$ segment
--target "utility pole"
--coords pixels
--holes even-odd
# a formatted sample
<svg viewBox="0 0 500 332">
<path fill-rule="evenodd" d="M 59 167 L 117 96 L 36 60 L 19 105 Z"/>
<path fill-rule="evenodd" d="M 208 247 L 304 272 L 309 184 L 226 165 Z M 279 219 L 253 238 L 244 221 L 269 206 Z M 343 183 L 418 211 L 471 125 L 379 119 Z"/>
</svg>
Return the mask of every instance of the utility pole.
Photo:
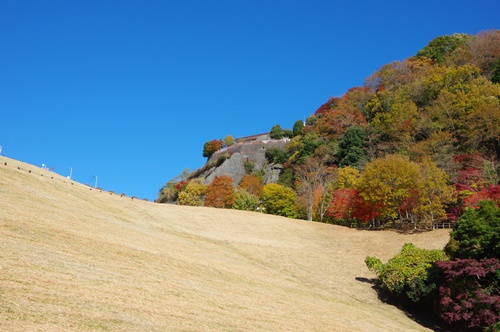
<svg viewBox="0 0 500 332">
<path fill-rule="evenodd" d="M 98 177 L 99 176 L 95 175 L 95 188 L 97 188 Z"/>
<path fill-rule="evenodd" d="M 71 180 L 72 176 L 72 167 L 69 167 L 70 171 L 70 174 L 68 178 L 69 179 Z"/>
</svg>

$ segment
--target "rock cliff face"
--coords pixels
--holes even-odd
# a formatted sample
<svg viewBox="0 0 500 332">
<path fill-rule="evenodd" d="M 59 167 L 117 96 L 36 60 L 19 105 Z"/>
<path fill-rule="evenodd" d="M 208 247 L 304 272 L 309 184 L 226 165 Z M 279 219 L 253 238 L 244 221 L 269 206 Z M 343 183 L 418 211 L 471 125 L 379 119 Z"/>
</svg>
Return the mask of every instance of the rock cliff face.
<svg viewBox="0 0 500 332">
<path fill-rule="evenodd" d="M 277 181 L 283 167 L 278 164 L 269 164 L 265 156 L 266 151 L 271 148 L 285 149 L 286 140 L 271 140 L 268 135 L 261 135 L 258 139 L 251 141 L 237 143 L 214 154 L 207 162 L 206 166 L 213 164 L 219 164 L 218 166 L 208 167 L 195 176 L 201 178 L 205 184 L 209 184 L 216 176 L 227 175 L 234 179 L 234 185 L 236 186 L 246 174 L 245 163 L 249 163 L 253 164 L 254 170 L 264 170 L 265 174 L 264 179 L 265 184 L 278 182 Z M 221 163 L 215 162 L 221 157 L 226 159 Z"/>
</svg>

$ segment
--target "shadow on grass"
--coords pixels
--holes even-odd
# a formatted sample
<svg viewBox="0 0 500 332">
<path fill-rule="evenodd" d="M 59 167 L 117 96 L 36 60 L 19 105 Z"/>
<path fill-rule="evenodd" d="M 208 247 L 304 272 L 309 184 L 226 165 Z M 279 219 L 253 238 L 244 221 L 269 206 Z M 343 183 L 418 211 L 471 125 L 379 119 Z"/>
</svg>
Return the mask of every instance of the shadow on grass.
<svg viewBox="0 0 500 332">
<path fill-rule="evenodd" d="M 355 280 L 364 283 L 370 284 L 372 289 L 377 293 L 378 299 L 382 302 L 396 307 L 403 312 L 406 316 L 424 327 L 432 330 L 438 332 L 452 332 L 457 330 L 449 325 L 448 325 L 443 322 L 437 317 L 427 312 L 422 308 L 413 308 L 403 304 L 390 299 L 386 293 L 381 289 L 377 278 L 355 277 Z"/>
</svg>

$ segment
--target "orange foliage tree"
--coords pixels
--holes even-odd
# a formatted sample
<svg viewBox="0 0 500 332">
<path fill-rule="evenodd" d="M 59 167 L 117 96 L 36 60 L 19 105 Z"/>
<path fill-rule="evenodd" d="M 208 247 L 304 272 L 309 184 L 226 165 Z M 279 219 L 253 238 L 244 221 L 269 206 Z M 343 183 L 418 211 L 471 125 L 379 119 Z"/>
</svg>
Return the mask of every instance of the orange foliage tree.
<svg viewBox="0 0 500 332">
<path fill-rule="evenodd" d="M 233 206 L 234 200 L 234 194 L 235 196 L 233 185 L 232 187 L 233 179 L 228 176 L 223 175 L 221 176 L 216 176 L 212 182 L 208 185 L 206 193 L 205 206 L 209 206 L 219 208 L 229 208 Z"/>
<path fill-rule="evenodd" d="M 242 178 L 242 179 L 239 185 L 240 188 L 246 190 L 247 192 L 256 196 L 259 198 L 262 196 L 263 184 L 263 182 L 261 178 L 252 174 L 249 174 Z"/>
</svg>

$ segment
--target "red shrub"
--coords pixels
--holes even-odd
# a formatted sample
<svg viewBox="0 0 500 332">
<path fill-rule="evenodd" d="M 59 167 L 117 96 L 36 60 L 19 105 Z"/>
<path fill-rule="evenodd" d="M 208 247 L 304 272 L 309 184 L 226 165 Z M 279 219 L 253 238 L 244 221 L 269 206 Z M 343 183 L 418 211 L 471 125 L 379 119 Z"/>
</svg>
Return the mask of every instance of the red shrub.
<svg viewBox="0 0 500 332">
<path fill-rule="evenodd" d="M 452 261 L 437 262 L 436 265 L 441 271 L 444 277 L 443 282 L 439 288 L 441 309 L 441 318 L 448 323 L 459 323 L 469 328 L 478 327 L 491 327 L 500 321 L 500 262 L 494 258 L 479 261 L 474 259 L 460 259 Z"/>
</svg>

